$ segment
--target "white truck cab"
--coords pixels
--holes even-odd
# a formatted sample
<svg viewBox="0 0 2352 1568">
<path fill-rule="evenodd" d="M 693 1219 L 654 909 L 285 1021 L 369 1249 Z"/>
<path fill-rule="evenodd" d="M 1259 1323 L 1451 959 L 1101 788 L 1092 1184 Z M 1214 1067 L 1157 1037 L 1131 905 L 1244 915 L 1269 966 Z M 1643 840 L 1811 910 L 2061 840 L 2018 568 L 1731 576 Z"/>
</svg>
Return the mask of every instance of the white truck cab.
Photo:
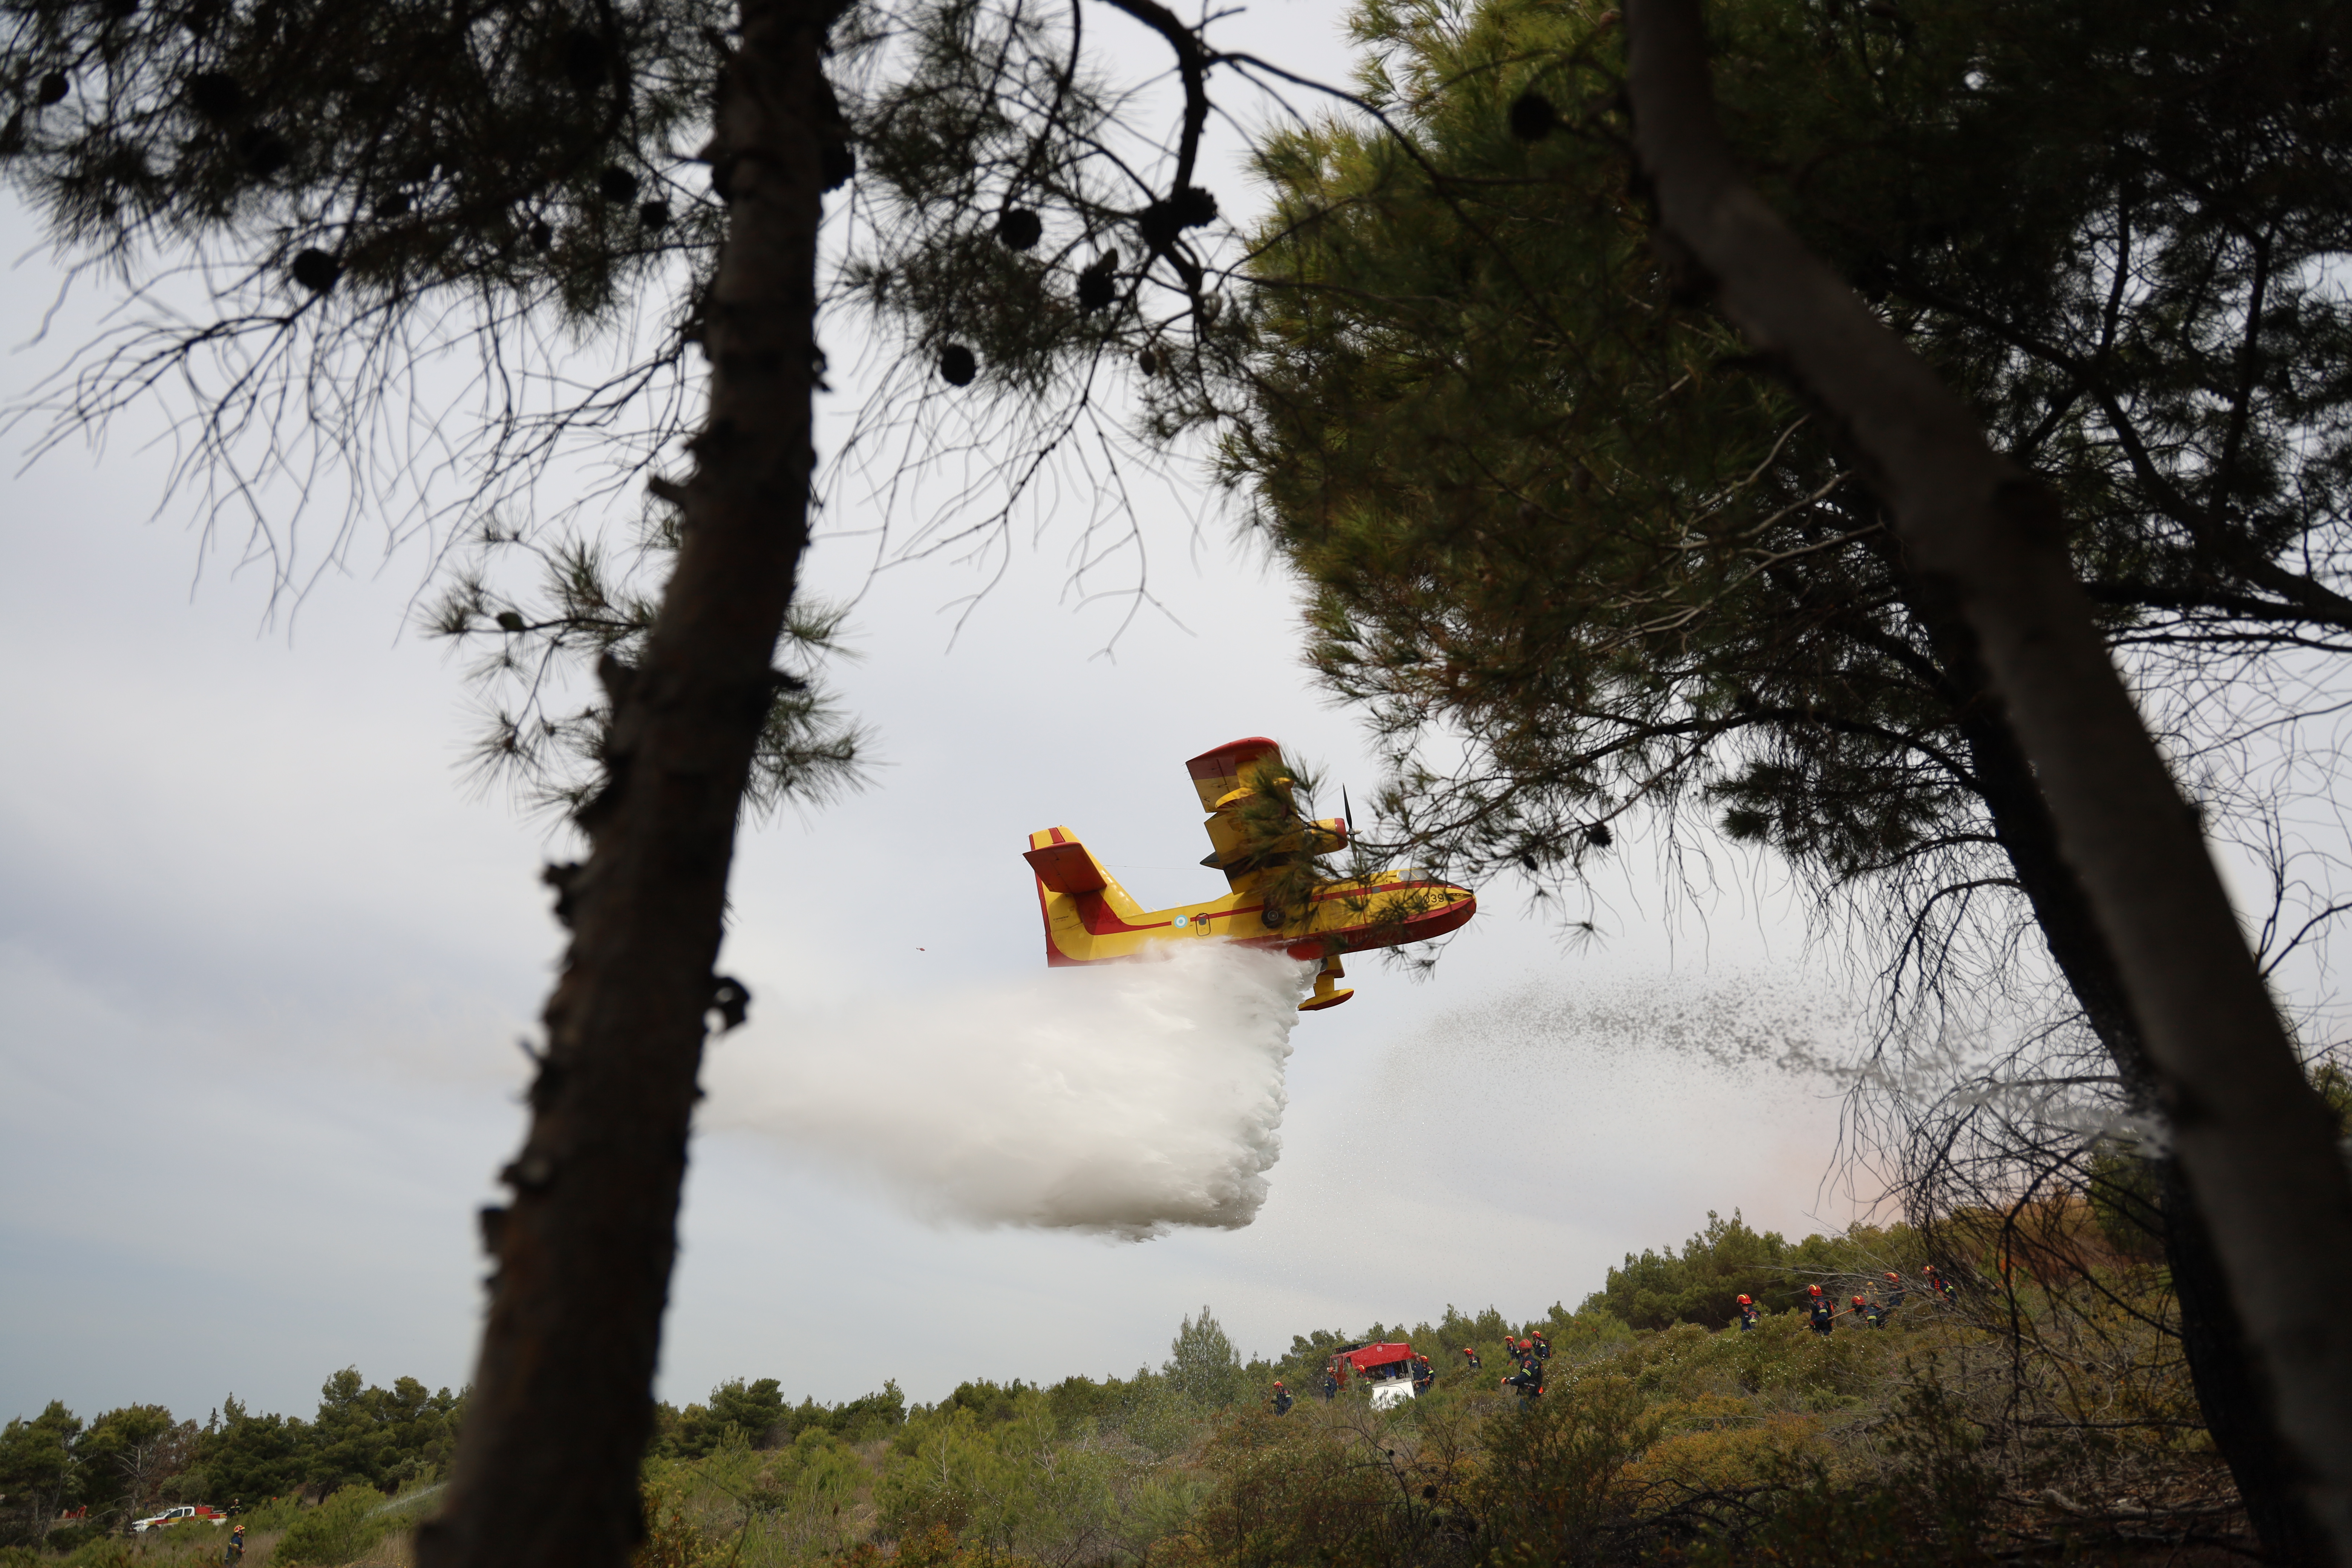
<svg viewBox="0 0 2352 1568">
<path fill-rule="evenodd" d="M 1347 1363 L 1365 1384 L 1372 1409 L 1388 1408 L 1415 1397 L 1413 1352 L 1409 1342 L 1387 1342 L 1344 1347 L 1334 1359 Z"/>
<path fill-rule="evenodd" d="M 175 1506 L 135 1521 L 130 1526 L 131 1533 L 142 1534 L 182 1522 L 200 1521 L 217 1526 L 226 1524 L 226 1516 L 206 1504 Z"/>
</svg>

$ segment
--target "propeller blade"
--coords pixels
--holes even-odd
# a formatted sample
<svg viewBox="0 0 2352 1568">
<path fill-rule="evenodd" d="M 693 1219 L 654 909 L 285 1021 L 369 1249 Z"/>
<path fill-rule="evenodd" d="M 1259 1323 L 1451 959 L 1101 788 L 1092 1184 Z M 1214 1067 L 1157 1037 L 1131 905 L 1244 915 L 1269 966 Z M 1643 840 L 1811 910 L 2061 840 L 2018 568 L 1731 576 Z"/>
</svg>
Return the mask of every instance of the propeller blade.
<svg viewBox="0 0 2352 1568">
<path fill-rule="evenodd" d="M 1343 826 L 1352 835 L 1352 816 L 1346 786 L 1343 782 L 1342 788 L 1343 805 L 1342 823 Z"/>
</svg>

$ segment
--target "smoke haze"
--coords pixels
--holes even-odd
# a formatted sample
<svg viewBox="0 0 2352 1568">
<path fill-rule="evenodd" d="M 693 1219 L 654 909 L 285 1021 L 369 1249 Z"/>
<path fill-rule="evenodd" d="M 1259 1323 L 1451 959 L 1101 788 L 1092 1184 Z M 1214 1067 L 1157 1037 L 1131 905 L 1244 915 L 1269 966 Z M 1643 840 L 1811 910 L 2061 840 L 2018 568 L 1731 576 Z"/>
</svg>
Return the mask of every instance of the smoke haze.
<svg viewBox="0 0 2352 1568">
<path fill-rule="evenodd" d="M 1048 972 L 986 992 L 877 1005 L 849 1016 L 802 1016 L 718 1046 L 706 1076 L 705 1127 L 756 1132 L 803 1162 L 878 1179 L 931 1221 L 1086 1231 L 1138 1241 L 1182 1226 L 1243 1228 L 1257 1215 L 1279 1151 L 1289 1038 L 1310 968 L 1281 955 L 1202 943 L 1147 960 Z"/>
</svg>

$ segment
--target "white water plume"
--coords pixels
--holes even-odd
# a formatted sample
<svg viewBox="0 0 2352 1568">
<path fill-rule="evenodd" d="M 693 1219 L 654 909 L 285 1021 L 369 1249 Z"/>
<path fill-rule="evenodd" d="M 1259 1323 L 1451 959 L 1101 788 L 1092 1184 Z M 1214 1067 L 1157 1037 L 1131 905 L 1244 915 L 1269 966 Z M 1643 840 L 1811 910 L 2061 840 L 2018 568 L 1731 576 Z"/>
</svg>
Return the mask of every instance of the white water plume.
<svg viewBox="0 0 2352 1568">
<path fill-rule="evenodd" d="M 708 1068 L 704 1125 L 755 1131 L 824 1169 L 853 1168 L 884 1182 L 930 1220 L 1078 1230 L 1139 1241 L 1183 1226 L 1236 1229 L 1251 1224 L 1267 1194 L 1265 1173 L 1278 1160 L 1289 1037 L 1310 967 L 1277 954 L 1202 942 L 1141 961 L 1050 971 L 990 991 L 862 1007 L 850 1016 L 793 1018 L 759 1037 L 721 1044 Z"/>
</svg>

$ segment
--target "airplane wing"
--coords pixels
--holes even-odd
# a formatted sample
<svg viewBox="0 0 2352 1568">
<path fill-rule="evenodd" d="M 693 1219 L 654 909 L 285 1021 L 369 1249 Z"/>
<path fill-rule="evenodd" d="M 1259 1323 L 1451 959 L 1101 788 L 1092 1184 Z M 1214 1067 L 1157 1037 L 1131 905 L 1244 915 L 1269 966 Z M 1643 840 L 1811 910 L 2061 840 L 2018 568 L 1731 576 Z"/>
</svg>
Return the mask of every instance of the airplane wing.
<svg viewBox="0 0 2352 1568">
<path fill-rule="evenodd" d="M 1255 764 L 1279 757 L 1279 744 L 1266 737 L 1253 737 L 1233 742 L 1189 760 L 1186 765 L 1203 810 L 1215 813 L 1219 800 L 1254 781 L 1244 779 L 1244 770 L 1255 771 Z M 1259 859 L 1248 853 L 1247 836 L 1240 821 L 1230 816 L 1214 815 L 1204 826 L 1213 847 L 1200 864 L 1226 873 L 1230 884 L 1239 890 L 1243 879 L 1259 867 Z"/>
<path fill-rule="evenodd" d="M 1242 771 L 1247 765 L 1267 756 L 1280 753 L 1277 742 L 1266 737 L 1249 737 L 1224 744 L 1189 760 L 1186 764 L 1203 811 L 1214 811 L 1218 799 L 1243 786 Z"/>
</svg>

